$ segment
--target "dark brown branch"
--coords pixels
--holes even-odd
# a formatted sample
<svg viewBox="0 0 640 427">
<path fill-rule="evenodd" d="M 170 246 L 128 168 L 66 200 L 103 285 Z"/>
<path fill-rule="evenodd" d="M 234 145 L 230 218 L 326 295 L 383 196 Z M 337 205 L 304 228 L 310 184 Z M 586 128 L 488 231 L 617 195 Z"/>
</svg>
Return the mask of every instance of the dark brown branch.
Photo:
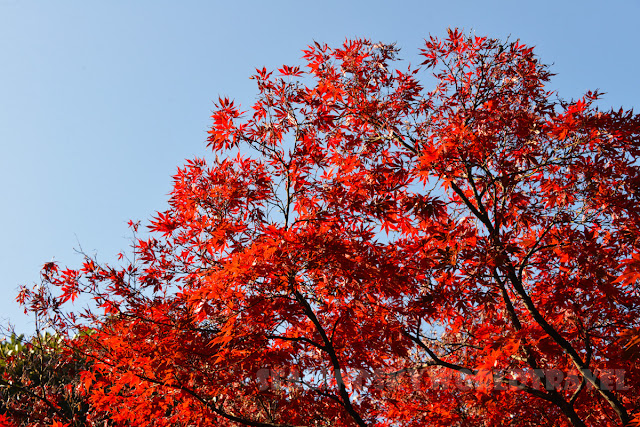
<svg viewBox="0 0 640 427">
<path fill-rule="evenodd" d="M 341 366 L 332 343 L 307 300 L 295 287 L 295 283 L 291 282 L 292 291 L 297 300 L 302 307 L 305 314 L 314 325 L 321 338 L 324 343 L 324 350 L 329 356 L 334 371 L 334 375 L 338 386 L 340 396 L 342 401 L 342 405 L 350 416 L 354 419 L 359 426 L 366 427 L 366 423 L 364 421 L 352 405 L 350 397 L 345 385 L 344 379 L 341 372 Z"/>
</svg>

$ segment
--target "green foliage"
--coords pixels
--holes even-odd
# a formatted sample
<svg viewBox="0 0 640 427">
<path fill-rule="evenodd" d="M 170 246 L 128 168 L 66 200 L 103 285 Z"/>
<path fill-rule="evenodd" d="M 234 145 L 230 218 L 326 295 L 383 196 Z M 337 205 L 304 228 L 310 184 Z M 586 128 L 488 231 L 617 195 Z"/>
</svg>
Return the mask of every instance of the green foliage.
<svg viewBox="0 0 640 427">
<path fill-rule="evenodd" d="M 91 416 L 91 408 L 88 402 L 86 390 L 81 383 L 81 373 L 89 367 L 87 360 L 76 352 L 70 351 L 62 336 L 49 333 L 35 335 L 28 339 L 23 335 L 12 334 L 0 344 L 0 420 L 4 416 L 19 426 L 52 424 L 58 422 L 71 426 L 86 426 L 102 420 Z"/>
</svg>

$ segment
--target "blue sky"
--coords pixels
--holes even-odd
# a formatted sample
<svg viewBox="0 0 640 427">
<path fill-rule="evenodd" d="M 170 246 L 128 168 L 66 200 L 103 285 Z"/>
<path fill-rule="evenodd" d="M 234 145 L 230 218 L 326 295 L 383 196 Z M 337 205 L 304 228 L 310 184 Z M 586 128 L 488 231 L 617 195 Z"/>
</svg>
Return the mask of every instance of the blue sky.
<svg viewBox="0 0 640 427">
<path fill-rule="evenodd" d="M 87 253 L 96 253 L 99 260 L 112 261 L 117 253 L 129 247 L 128 219 L 144 220 L 165 207 L 173 173 L 188 158 L 208 155 L 204 143 L 213 101 L 221 94 L 247 105 L 255 99 L 256 87 L 250 77 L 256 67 L 302 64 L 300 51 L 315 40 L 335 45 L 353 36 L 398 43 L 403 58 L 417 63 L 417 52 L 428 35 L 445 36 L 447 27 L 458 27 L 500 39 L 509 35 L 535 47 L 537 55 L 558 74 L 551 83 L 563 98 L 579 97 L 587 89 L 599 89 L 607 93 L 600 106 L 633 108 L 640 104 L 640 86 L 638 82 L 640 1 L 481 1 L 268 1 L 55 1 L 0 0 L 0 222 L 2 226 L 0 252 L 0 322 L 12 321 L 18 331 L 30 333 L 34 326 L 14 301 L 18 285 L 37 283 L 41 266 L 52 258 L 64 265 L 78 266 L 82 258 L 73 251 L 81 245 Z"/>
</svg>

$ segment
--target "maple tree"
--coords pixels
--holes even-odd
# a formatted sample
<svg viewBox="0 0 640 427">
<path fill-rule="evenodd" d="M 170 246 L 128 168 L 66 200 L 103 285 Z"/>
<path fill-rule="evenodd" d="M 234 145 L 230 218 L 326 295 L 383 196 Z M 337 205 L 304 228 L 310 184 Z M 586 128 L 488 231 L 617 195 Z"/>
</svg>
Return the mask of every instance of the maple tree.
<svg viewBox="0 0 640 427">
<path fill-rule="evenodd" d="M 578 100 L 564 101 L 545 87 L 553 75 L 527 45 L 450 31 L 446 39 L 429 38 L 421 52 L 422 64 L 401 68 L 395 46 L 354 39 L 335 49 L 317 43 L 304 51 L 305 67 L 285 66 L 275 72 L 257 69 L 258 99 L 247 112 L 226 97 L 217 101 L 208 143 L 214 155 L 189 161 L 176 173 L 169 208 L 150 221 L 150 236 L 136 240 L 133 261 L 121 266 L 101 265 L 88 256 L 80 269 L 65 269 L 48 262 L 42 272 L 44 286 L 23 290 L 19 298 L 30 310 L 49 317 L 61 335 L 90 327 L 94 332 L 70 343 L 93 361 L 81 378 L 96 409 L 107 412 L 113 422 L 131 425 L 372 426 L 483 425 L 614 426 L 630 423 L 639 401 L 640 371 L 620 334 L 640 327 L 640 213 L 639 116 L 624 110 L 600 111 L 595 104 L 601 94 L 590 91 Z M 81 294 L 92 296 L 99 310 L 70 312 L 65 305 Z M 430 73 L 435 77 L 432 89 L 419 81 Z"/>
</svg>

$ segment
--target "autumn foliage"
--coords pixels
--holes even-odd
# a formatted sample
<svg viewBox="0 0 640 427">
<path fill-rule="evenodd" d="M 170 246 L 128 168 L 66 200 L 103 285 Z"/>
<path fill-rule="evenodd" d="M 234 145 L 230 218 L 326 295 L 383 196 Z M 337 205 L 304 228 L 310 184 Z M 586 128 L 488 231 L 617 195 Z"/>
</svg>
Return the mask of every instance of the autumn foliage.
<svg viewBox="0 0 640 427">
<path fill-rule="evenodd" d="M 600 94 L 590 91 L 578 100 L 562 100 L 546 86 L 553 75 L 525 44 L 465 35 L 452 29 L 446 39 L 427 39 L 417 67 L 400 62 L 395 46 L 354 39 L 335 49 L 317 43 L 304 51 L 305 66 L 285 66 L 276 71 L 256 70 L 257 101 L 246 110 L 227 98 L 217 101 L 208 143 L 211 155 L 189 161 L 175 175 L 169 209 L 150 220 L 149 235 L 136 241 L 132 261 L 121 266 L 102 266 L 89 257 L 78 270 L 47 263 L 42 272 L 44 286 L 23 290 L 20 299 L 31 311 L 50 317 L 60 334 L 91 328 L 92 333 L 68 343 L 93 362 L 81 376 L 92 406 L 109 414 L 112 425 L 167 426 L 249 425 L 259 426 L 620 426 L 630 422 L 639 403 L 640 368 L 629 352 L 629 333 L 640 326 L 640 117 L 624 110 L 601 111 L 595 106 Z M 70 312 L 67 303 L 80 295 L 91 295 L 97 310 Z"/>
</svg>

